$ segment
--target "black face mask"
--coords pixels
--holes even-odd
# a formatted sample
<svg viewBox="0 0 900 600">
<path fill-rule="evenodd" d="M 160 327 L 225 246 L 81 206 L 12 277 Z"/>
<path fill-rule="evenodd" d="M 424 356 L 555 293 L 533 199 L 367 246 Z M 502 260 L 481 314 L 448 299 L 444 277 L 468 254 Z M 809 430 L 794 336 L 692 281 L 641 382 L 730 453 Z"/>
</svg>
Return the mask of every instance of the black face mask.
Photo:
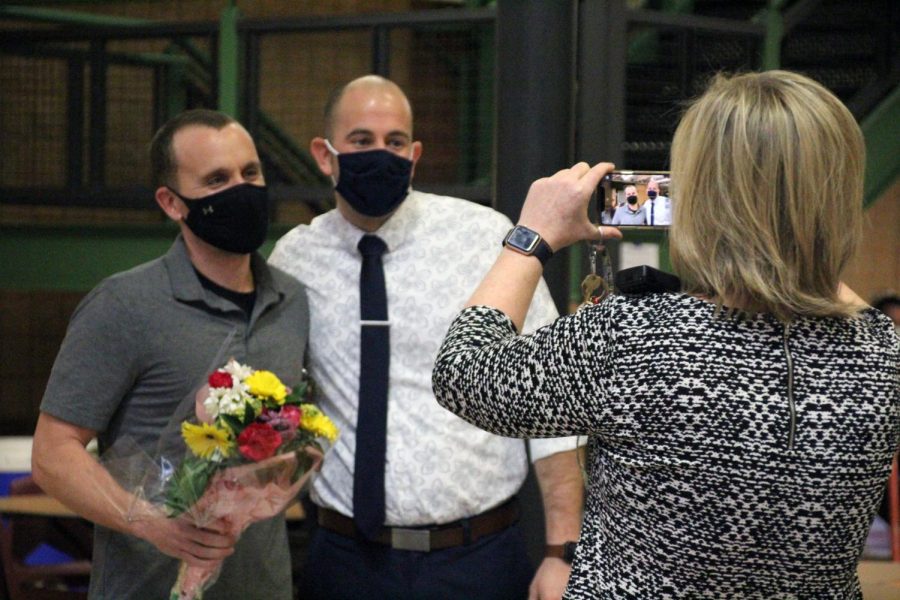
<svg viewBox="0 0 900 600">
<path fill-rule="evenodd" d="M 184 220 L 189 229 L 202 240 L 219 249 L 236 254 L 248 254 L 257 250 L 266 239 L 268 228 L 268 196 L 266 187 L 243 183 L 204 197 L 193 199 L 182 196 L 170 188 L 175 195 L 185 202 L 189 210 L 188 215 Z"/>
<path fill-rule="evenodd" d="M 636 204 L 638 199 L 637 196 L 627 196 L 626 199 L 627 203 L 632 206 Z"/>
<path fill-rule="evenodd" d="M 338 157 L 339 177 L 335 188 L 354 210 L 361 214 L 372 217 L 379 217 L 389 214 L 398 207 L 407 196 L 410 185 L 413 161 L 383 149 L 338 154 L 328 142 L 329 150 Z"/>
<path fill-rule="evenodd" d="M 652 200 L 656 198 L 657 196 L 657 192 L 652 190 L 651 190 L 647 192 L 648 198 Z"/>
</svg>

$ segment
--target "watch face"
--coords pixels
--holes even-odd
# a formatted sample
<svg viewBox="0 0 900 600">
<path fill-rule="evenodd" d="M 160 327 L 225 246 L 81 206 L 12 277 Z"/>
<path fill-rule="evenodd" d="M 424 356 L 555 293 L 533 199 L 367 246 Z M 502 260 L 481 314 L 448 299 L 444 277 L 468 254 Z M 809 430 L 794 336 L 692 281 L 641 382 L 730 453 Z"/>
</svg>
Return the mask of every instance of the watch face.
<svg viewBox="0 0 900 600">
<path fill-rule="evenodd" d="M 507 244 L 525 253 L 532 253 L 540 240 L 540 236 L 536 232 L 520 226 L 516 226 L 511 232 L 507 240 Z"/>
</svg>

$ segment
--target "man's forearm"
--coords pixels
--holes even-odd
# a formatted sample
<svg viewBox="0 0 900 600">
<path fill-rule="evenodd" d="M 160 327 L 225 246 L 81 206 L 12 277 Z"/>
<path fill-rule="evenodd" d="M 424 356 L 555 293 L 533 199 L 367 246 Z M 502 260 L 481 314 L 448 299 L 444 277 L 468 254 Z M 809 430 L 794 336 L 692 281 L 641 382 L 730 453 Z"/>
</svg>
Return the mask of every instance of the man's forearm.
<svg viewBox="0 0 900 600">
<path fill-rule="evenodd" d="M 569 541 L 579 540 L 583 508 L 584 486 L 577 455 L 582 449 L 556 453 L 535 461 L 534 466 L 543 501 L 547 544 L 556 545 Z"/>
<path fill-rule="evenodd" d="M 109 473 L 85 449 L 81 434 L 74 428 L 48 415 L 41 414 L 35 434 L 32 461 L 32 469 L 35 480 L 45 493 L 54 497 L 81 516 L 100 525 L 127 533 L 133 533 L 127 515 L 133 497 L 118 485 Z"/>
</svg>

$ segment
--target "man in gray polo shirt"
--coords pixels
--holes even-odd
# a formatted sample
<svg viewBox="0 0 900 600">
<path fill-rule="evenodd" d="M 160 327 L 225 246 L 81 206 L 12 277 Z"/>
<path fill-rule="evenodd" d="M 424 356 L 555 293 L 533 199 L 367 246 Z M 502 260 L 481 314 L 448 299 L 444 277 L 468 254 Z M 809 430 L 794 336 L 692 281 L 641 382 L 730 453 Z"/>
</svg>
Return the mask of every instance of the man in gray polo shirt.
<svg viewBox="0 0 900 600">
<path fill-rule="evenodd" d="M 637 190 L 635 186 L 630 185 L 625 188 L 625 194 L 626 202 L 617 208 L 611 222 L 612 225 L 645 225 L 646 219 L 644 209 L 638 202 Z"/>
<path fill-rule="evenodd" d="M 206 592 L 206 599 L 291 598 L 290 559 L 283 516 L 250 525 L 238 541 L 218 532 L 194 527 L 187 519 L 127 520 L 124 509 L 134 500 L 84 448 L 95 435 L 102 451 L 127 435 L 151 456 L 176 407 L 202 384 L 219 356 L 275 372 L 289 387 L 298 383 L 302 373 L 308 328 L 308 309 L 305 291 L 295 280 L 268 264 L 256 251 L 264 240 L 268 224 L 264 180 L 256 148 L 246 130 L 228 116 L 209 110 L 185 112 L 159 129 L 150 148 L 157 202 L 182 231 L 166 255 L 105 280 L 87 295 L 75 311 L 48 382 L 34 439 L 33 473 L 41 488 L 96 524 L 90 597 L 117 600 L 127 598 L 166 598 L 177 574 L 179 559 L 201 567 L 225 559 L 219 580 Z"/>
</svg>

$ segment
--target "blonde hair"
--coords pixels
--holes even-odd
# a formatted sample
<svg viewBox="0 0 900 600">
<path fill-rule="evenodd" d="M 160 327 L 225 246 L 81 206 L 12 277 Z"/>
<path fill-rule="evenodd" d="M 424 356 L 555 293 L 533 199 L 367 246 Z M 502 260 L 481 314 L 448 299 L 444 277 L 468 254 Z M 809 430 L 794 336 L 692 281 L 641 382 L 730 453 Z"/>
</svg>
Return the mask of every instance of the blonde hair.
<svg viewBox="0 0 900 600">
<path fill-rule="evenodd" d="M 673 223 L 670 233 L 670 257 L 687 293 L 707 295 L 721 305 L 727 301 L 789 321 L 795 316 L 847 316 L 856 310 L 838 299 L 839 275 L 856 250 L 861 233 L 865 150 L 861 132 L 851 113 L 833 94 L 811 79 L 785 70 L 715 77 L 705 93 L 686 111 L 675 133 L 671 151 Z"/>
</svg>

